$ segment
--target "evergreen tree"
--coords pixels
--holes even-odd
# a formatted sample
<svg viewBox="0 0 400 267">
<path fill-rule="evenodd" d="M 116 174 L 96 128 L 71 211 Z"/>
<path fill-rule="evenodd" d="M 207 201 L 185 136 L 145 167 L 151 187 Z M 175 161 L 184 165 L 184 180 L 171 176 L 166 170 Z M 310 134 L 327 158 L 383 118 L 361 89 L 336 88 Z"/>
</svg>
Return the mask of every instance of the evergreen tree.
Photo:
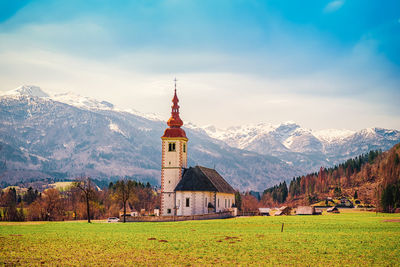
<svg viewBox="0 0 400 267">
<path fill-rule="evenodd" d="M 236 207 L 239 209 L 237 210 L 241 210 L 242 202 L 242 200 L 240 192 L 236 191 L 235 194 L 235 201 Z"/>
<path fill-rule="evenodd" d="M 17 215 L 18 219 L 16 220 L 21 221 L 25 221 L 25 217 L 24 210 L 23 202 L 21 202 L 20 205 Z"/>
<path fill-rule="evenodd" d="M 3 211 L 4 211 L 4 219 L 7 221 L 18 221 L 17 204 L 17 196 L 15 188 L 10 188 L 6 194 L 5 197 L 5 207 Z"/>
<path fill-rule="evenodd" d="M 36 190 L 34 191 L 32 187 L 29 187 L 26 194 L 23 197 L 23 201 L 27 204 L 29 205 L 30 204 L 36 200 L 38 196 L 38 191 Z"/>
</svg>

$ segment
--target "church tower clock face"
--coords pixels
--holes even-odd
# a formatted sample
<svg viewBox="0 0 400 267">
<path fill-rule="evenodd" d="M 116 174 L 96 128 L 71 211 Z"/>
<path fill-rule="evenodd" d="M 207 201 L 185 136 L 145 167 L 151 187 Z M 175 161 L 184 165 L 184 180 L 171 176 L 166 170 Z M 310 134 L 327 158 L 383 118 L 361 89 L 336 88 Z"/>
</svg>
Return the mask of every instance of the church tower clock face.
<svg viewBox="0 0 400 267">
<path fill-rule="evenodd" d="M 174 96 L 172 100 L 173 106 L 172 104 L 171 116 L 167 123 L 169 127 L 164 131 L 164 135 L 161 137 L 162 141 L 161 187 L 161 214 L 165 216 L 171 215 L 176 215 L 177 206 L 176 205 L 176 197 L 175 188 L 182 177 L 182 169 L 187 167 L 187 145 L 188 139 L 185 132 L 181 127 L 184 124 L 179 115 L 179 100 L 177 96 L 176 85 L 176 80 L 175 83 L 175 87 Z"/>
</svg>

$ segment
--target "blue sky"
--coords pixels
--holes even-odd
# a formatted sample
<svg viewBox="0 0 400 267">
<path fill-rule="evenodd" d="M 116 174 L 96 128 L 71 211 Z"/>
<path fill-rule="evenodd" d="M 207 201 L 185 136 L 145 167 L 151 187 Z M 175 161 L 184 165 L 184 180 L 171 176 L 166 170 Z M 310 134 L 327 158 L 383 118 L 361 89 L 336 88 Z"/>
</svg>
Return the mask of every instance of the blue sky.
<svg viewBox="0 0 400 267">
<path fill-rule="evenodd" d="M 119 107 L 155 113 L 168 118 L 173 84 L 172 80 L 177 76 L 183 119 L 200 125 L 213 124 L 218 127 L 261 122 L 277 123 L 293 119 L 303 126 L 315 129 L 334 128 L 360 129 L 370 127 L 400 128 L 400 1 L 327 0 L 303 1 L 176 1 L 52 1 L 24 1 L 0 1 L 0 90 L 6 91 L 23 84 L 39 85 L 45 90 L 57 92 L 71 91 L 115 103 Z"/>
</svg>

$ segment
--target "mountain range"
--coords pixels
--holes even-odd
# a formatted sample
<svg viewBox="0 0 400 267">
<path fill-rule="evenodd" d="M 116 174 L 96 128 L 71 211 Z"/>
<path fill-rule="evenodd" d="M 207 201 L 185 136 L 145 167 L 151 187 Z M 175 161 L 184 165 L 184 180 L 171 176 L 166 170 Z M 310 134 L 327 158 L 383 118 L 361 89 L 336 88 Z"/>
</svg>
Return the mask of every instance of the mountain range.
<svg viewBox="0 0 400 267">
<path fill-rule="evenodd" d="M 3 93 L 0 97 L 0 183 L 4 185 L 28 180 L 33 181 L 51 177 L 62 179 L 69 179 L 84 175 L 106 180 L 128 177 L 150 182 L 155 185 L 160 184 L 161 148 L 161 138 L 167 124 L 154 114 L 145 114 L 132 110 L 122 110 L 105 101 L 100 101 L 71 93 L 55 94 L 48 93 L 35 86 L 22 86 L 16 89 Z M 199 127 L 191 123 L 185 124 L 185 130 L 189 139 L 188 150 L 188 164 L 215 168 L 236 188 L 242 190 L 262 190 L 283 180 L 312 171 L 317 171 L 320 166 L 331 166 L 351 157 L 377 149 L 386 150 L 400 141 L 400 131 L 394 130 L 371 128 L 359 131 L 339 130 L 331 130 L 315 131 L 303 128 L 292 121 L 277 125 L 272 125 L 263 123 L 229 128 L 222 130 L 213 126 Z"/>
</svg>

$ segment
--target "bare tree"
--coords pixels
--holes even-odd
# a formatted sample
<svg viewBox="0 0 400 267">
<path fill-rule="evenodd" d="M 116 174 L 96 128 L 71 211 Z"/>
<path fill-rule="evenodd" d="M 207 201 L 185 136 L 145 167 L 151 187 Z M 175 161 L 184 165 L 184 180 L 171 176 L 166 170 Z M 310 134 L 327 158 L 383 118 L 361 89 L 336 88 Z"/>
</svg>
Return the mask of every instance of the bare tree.
<svg viewBox="0 0 400 267">
<path fill-rule="evenodd" d="M 65 207 L 59 191 L 58 190 L 54 188 L 50 188 L 45 191 L 42 196 L 41 202 L 39 202 L 45 212 L 44 216 L 44 220 L 48 220 L 51 221 L 55 220 L 59 220 L 63 218 L 64 214 Z"/>
<path fill-rule="evenodd" d="M 129 180 L 118 180 L 113 187 L 114 193 L 114 197 L 117 201 L 122 202 L 123 208 L 123 221 L 125 224 L 126 220 L 126 207 L 128 200 L 132 199 L 134 196 L 134 190 L 135 184 L 133 181 Z"/>
<path fill-rule="evenodd" d="M 90 200 L 92 200 L 94 195 L 94 185 L 90 178 L 88 177 L 82 177 L 74 182 L 74 186 L 79 189 L 80 189 L 84 196 L 86 202 L 87 214 L 88 223 L 91 223 L 90 218 Z"/>
</svg>

